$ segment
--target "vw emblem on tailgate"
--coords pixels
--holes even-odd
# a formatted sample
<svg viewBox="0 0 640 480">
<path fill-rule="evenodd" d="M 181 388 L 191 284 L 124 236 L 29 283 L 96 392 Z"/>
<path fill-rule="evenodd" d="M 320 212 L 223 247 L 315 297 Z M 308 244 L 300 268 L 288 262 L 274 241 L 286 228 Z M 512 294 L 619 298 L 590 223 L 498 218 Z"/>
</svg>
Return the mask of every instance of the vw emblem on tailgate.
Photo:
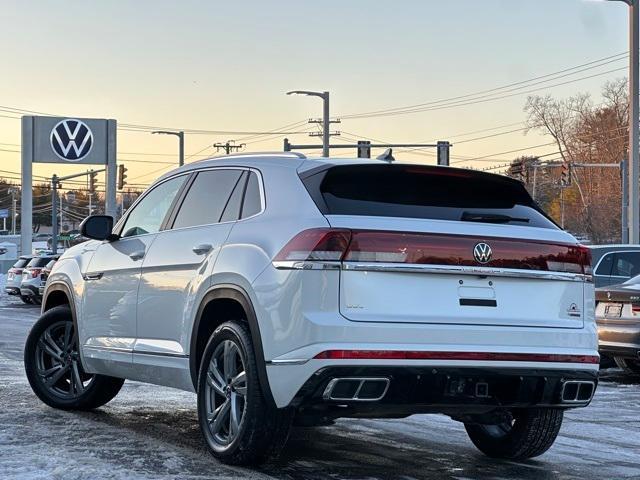
<svg viewBox="0 0 640 480">
<path fill-rule="evenodd" d="M 56 124 L 51 132 L 50 139 L 51 147 L 58 157 L 65 161 L 76 162 L 81 160 L 88 155 L 91 150 L 93 143 L 93 135 L 89 127 L 82 121 L 75 119 L 65 119 Z"/>
<path fill-rule="evenodd" d="M 492 255 L 492 248 L 486 243 L 482 242 L 475 245 L 473 252 L 474 257 L 476 261 L 482 264 L 485 264 L 491 261 Z"/>
</svg>

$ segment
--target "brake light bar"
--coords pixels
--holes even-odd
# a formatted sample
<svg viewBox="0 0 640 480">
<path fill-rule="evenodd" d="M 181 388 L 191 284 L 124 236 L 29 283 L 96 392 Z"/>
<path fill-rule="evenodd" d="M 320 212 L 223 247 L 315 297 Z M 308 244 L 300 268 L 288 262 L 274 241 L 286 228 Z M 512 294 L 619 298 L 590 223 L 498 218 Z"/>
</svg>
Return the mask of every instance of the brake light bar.
<svg viewBox="0 0 640 480">
<path fill-rule="evenodd" d="M 576 363 L 599 364 L 599 356 L 593 355 L 549 354 L 521 353 L 481 352 L 424 351 L 371 350 L 327 350 L 316 355 L 313 359 L 348 360 L 450 360 L 481 361 L 509 361 L 532 362 Z"/>
<path fill-rule="evenodd" d="M 490 238 L 462 235 L 384 231 L 318 228 L 303 231 L 290 240 L 276 256 L 274 262 L 290 261 L 313 262 L 319 261 L 373 263 L 390 263 L 480 267 L 561 272 L 591 275 L 591 254 L 588 248 L 580 245 L 555 243 L 533 240 Z M 491 248 L 492 254 L 488 262 L 480 263 L 474 256 L 474 247 L 481 242 L 487 243 Z"/>
</svg>

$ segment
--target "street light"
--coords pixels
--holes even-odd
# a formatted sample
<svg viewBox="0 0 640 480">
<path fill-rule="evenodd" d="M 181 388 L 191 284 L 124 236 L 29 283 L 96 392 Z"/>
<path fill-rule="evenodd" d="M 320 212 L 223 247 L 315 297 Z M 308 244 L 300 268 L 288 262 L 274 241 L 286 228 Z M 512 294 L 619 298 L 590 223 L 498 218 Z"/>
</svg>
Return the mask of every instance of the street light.
<svg viewBox="0 0 640 480">
<path fill-rule="evenodd" d="M 173 135 L 179 137 L 179 167 L 184 165 L 184 131 L 153 131 L 152 134 L 156 134 Z"/>
<path fill-rule="evenodd" d="M 330 134 L 329 130 L 330 126 L 329 109 L 329 91 L 319 92 L 299 90 L 286 92 L 288 96 L 294 94 L 301 95 L 314 96 L 319 97 L 323 99 L 323 157 L 329 157 L 329 144 Z"/>
<path fill-rule="evenodd" d="M 639 146 L 639 121 L 640 103 L 639 99 L 640 91 L 639 73 L 640 57 L 640 15 L 639 0 L 607 0 L 611 1 L 621 1 L 629 5 L 629 99 L 630 103 L 629 114 L 628 178 L 629 202 L 627 207 L 628 211 L 628 244 L 640 244 L 640 196 L 639 185 L 640 169 Z"/>
</svg>

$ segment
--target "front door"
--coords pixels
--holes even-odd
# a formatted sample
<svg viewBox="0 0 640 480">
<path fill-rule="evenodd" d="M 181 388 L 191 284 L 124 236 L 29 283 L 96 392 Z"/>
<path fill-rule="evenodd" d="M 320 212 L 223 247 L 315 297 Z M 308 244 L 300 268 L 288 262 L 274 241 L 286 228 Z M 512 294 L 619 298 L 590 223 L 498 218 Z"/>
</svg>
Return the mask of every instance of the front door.
<svg viewBox="0 0 640 480">
<path fill-rule="evenodd" d="M 121 228 L 117 228 L 120 238 L 112 242 L 105 241 L 98 247 L 91 260 L 84 276 L 85 282 L 80 339 L 85 366 L 89 372 L 126 376 L 132 361 L 132 353 L 136 337 L 137 300 L 142 264 L 161 227 L 171 211 L 171 207 L 178 193 L 185 182 L 186 176 L 182 175 L 161 183 L 150 190 L 131 208 Z"/>
</svg>

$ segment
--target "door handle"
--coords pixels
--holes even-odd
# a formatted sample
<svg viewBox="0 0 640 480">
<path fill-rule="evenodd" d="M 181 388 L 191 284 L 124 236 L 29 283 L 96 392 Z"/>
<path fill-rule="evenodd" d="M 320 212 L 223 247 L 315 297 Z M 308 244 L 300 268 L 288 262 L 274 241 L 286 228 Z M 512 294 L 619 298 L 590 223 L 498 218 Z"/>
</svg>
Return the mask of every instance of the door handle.
<svg viewBox="0 0 640 480">
<path fill-rule="evenodd" d="M 133 260 L 139 260 L 143 258 L 145 254 L 145 251 L 143 250 L 139 251 L 136 251 L 129 254 L 129 257 Z"/>
<path fill-rule="evenodd" d="M 210 244 L 200 244 L 193 247 L 192 250 L 195 254 L 200 255 L 205 254 L 212 250 L 213 246 Z"/>
<path fill-rule="evenodd" d="M 93 273 L 87 273 L 83 275 L 84 280 L 88 281 L 91 280 L 98 280 L 102 278 L 103 276 L 103 272 L 97 272 Z"/>
</svg>

